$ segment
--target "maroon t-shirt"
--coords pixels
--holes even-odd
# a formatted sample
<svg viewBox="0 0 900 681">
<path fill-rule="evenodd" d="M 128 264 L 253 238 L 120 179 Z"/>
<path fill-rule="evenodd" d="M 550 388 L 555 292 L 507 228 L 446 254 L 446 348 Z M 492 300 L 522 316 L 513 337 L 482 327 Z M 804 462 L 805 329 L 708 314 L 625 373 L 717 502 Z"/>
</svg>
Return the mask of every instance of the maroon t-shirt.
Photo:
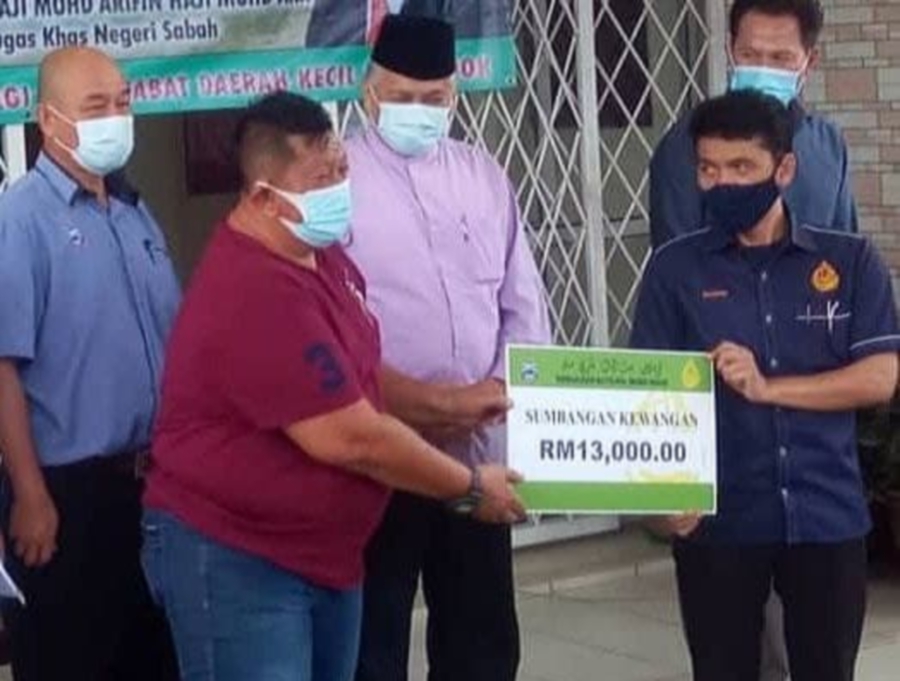
<svg viewBox="0 0 900 681">
<path fill-rule="evenodd" d="M 224 225 L 218 228 L 195 275 L 170 341 L 145 502 L 150 507 L 168 511 L 193 528 L 226 545 L 257 555 L 322 586 L 343 589 L 361 582 L 363 549 L 381 518 L 389 493 L 385 488 L 363 477 L 315 461 L 289 440 L 283 427 L 346 407 L 364 398 L 382 409 L 378 378 L 380 347 L 377 323 L 365 308 L 365 281 L 339 247 L 318 252 L 318 271 L 307 270 L 272 253 L 256 242 Z"/>
</svg>

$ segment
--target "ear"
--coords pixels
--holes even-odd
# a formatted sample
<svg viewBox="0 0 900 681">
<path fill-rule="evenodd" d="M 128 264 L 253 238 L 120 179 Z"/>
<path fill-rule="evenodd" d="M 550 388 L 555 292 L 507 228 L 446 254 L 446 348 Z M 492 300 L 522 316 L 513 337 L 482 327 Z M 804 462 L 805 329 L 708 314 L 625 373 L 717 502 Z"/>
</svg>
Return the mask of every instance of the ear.
<svg viewBox="0 0 900 681">
<path fill-rule="evenodd" d="M 806 69 L 806 75 L 808 76 L 809 73 L 815 69 L 818 68 L 821 62 L 821 51 L 819 47 L 814 47 L 810 52 L 808 62 Z"/>
<path fill-rule="evenodd" d="M 57 144 L 61 144 L 71 148 L 77 148 L 79 141 L 77 126 L 64 118 L 55 107 L 44 103 L 39 103 L 36 109 L 37 122 L 45 144 L 54 139 Z"/>
<path fill-rule="evenodd" d="M 450 107 L 451 113 L 451 117 L 453 117 L 457 114 L 459 107 L 459 91 L 455 80 L 451 82 L 451 94 L 450 92 L 451 100 Z"/>
<path fill-rule="evenodd" d="M 246 200 L 253 208 L 269 218 L 276 218 L 279 216 L 278 203 L 278 199 L 273 192 L 264 186 L 257 183 L 246 189 L 245 194 Z"/>
<path fill-rule="evenodd" d="M 726 44 L 726 53 L 725 51 L 726 60 L 729 66 L 734 66 L 734 40 L 733 36 L 729 35 Z"/>
<path fill-rule="evenodd" d="M 363 106 L 369 120 L 373 123 L 377 123 L 379 111 L 378 103 L 371 83 L 367 81 L 363 87 Z"/>
<path fill-rule="evenodd" d="M 58 136 L 58 132 L 56 128 L 58 124 L 57 118 L 46 104 L 40 102 L 36 108 L 36 118 L 39 129 L 45 141 L 53 139 Z"/>
<path fill-rule="evenodd" d="M 251 204 L 257 207 L 260 212 L 267 217 L 272 219 L 276 219 L 284 218 L 292 222 L 302 222 L 304 218 L 298 207 L 294 206 L 288 199 L 280 195 L 272 189 L 263 185 L 257 184 L 250 197 Z"/>
<path fill-rule="evenodd" d="M 779 188 L 783 190 L 792 184 L 796 176 L 798 165 L 797 157 L 793 152 L 785 155 L 775 173 L 774 179 Z"/>
</svg>

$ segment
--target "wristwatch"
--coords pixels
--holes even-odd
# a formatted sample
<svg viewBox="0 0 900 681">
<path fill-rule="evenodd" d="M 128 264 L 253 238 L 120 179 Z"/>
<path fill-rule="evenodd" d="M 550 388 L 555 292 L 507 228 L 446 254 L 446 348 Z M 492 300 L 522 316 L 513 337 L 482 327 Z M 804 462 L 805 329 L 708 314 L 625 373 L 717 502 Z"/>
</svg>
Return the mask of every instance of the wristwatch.
<svg viewBox="0 0 900 681">
<path fill-rule="evenodd" d="M 472 474 L 469 488 L 465 495 L 447 502 L 447 506 L 449 510 L 456 514 L 465 516 L 472 515 L 477 509 L 483 498 L 483 493 L 480 470 L 474 467 L 471 472 Z"/>
</svg>

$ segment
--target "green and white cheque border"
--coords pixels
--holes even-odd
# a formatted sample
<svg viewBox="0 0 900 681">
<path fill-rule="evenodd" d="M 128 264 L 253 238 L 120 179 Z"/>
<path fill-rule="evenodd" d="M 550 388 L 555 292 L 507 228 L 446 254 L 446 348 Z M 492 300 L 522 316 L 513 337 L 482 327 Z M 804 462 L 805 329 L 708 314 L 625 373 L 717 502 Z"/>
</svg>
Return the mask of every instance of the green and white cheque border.
<svg viewBox="0 0 900 681">
<path fill-rule="evenodd" d="M 610 349 L 546 347 L 511 345 L 507 349 L 508 388 L 514 407 L 508 418 L 508 455 L 510 465 L 526 477 L 519 491 L 529 511 L 546 513 L 651 515 L 690 512 L 714 515 L 717 505 L 717 482 L 715 378 L 710 358 L 702 353 L 656 352 Z"/>
</svg>

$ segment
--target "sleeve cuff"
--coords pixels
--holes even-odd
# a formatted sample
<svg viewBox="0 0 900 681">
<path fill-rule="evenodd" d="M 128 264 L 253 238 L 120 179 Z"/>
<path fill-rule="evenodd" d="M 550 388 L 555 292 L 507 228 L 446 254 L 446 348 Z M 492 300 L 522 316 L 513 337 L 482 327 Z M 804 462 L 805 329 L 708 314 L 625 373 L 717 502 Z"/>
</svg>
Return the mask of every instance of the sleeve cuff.
<svg viewBox="0 0 900 681">
<path fill-rule="evenodd" d="M 874 337 L 861 340 L 851 345 L 850 350 L 852 357 L 856 360 L 862 359 L 873 355 L 894 352 L 900 352 L 900 335 L 894 334 Z"/>
<path fill-rule="evenodd" d="M 21 344 L 12 344 L 0 346 L 0 359 L 21 362 L 30 362 L 34 360 L 34 350 L 31 345 Z"/>
<path fill-rule="evenodd" d="M 505 350 L 502 357 L 496 361 L 490 373 L 490 378 L 498 380 L 502 382 L 506 382 L 507 376 Z"/>
</svg>

